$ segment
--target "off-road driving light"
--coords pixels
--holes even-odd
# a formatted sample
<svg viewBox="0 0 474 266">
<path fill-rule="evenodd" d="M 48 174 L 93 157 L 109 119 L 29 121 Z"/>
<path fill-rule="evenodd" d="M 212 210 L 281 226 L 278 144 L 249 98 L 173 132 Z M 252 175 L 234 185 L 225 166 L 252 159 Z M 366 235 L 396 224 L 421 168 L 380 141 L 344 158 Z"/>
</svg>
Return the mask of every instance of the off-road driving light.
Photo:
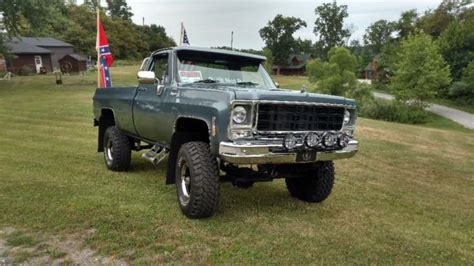
<svg viewBox="0 0 474 266">
<path fill-rule="evenodd" d="M 235 123 L 240 124 L 244 123 L 246 121 L 247 113 L 246 109 L 242 106 L 236 106 L 233 110 L 233 112 L 232 119 Z"/>
<path fill-rule="evenodd" d="M 349 138 L 348 135 L 344 134 L 342 134 L 339 136 L 338 145 L 343 148 L 347 146 L 349 142 Z"/>
<path fill-rule="evenodd" d="M 338 140 L 337 136 L 336 134 L 331 132 L 327 132 L 324 137 L 323 139 L 323 143 L 325 147 L 332 147 L 336 145 Z"/>
<path fill-rule="evenodd" d="M 343 121 L 344 125 L 346 125 L 350 122 L 351 118 L 351 113 L 347 110 L 345 110 L 344 115 Z"/>
<path fill-rule="evenodd" d="M 311 148 L 315 148 L 316 147 L 321 143 L 322 137 L 320 134 L 316 133 L 310 133 L 306 136 L 305 141 L 306 146 L 307 146 Z"/>
<path fill-rule="evenodd" d="M 290 134 L 290 135 L 285 136 L 283 140 L 283 145 L 287 150 L 291 150 L 295 148 L 296 148 L 298 140 L 299 139 L 295 136 Z"/>
</svg>

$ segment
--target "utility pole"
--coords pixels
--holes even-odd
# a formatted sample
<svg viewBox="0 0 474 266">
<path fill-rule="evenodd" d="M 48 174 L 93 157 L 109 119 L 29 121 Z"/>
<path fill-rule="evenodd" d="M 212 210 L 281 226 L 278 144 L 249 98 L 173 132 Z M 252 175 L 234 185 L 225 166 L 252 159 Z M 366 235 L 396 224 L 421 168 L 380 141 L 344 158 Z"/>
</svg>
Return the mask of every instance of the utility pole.
<svg viewBox="0 0 474 266">
<path fill-rule="evenodd" d="M 145 19 L 146 18 L 142 17 L 142 26 L 145 26 Z"/>
<path fill-rule="evenodd" d="M 233 37 L 234 33 L 232 30 L 231 35 L 231 50 L 233 50 Z"/>
</svg>

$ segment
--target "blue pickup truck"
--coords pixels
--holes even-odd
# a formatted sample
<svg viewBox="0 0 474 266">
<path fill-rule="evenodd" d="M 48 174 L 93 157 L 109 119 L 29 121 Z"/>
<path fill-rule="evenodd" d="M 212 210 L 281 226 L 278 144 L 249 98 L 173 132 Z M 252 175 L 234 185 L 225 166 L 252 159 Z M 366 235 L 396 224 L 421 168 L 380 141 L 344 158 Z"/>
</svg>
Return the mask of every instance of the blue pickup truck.
<svg viewBox="0 0 474 266">
<path fill-rule="evenodd" d="M 158 50 L 145 59 L 137 75 L 139 85 L 131 87 L 97 89 L 93 98 L 94 125 L 98 127 L 98 151 L 103 152 L 106 165 L 112 171 L 127 171 L 131 162 L 131 152 L 145 150 L 141 156 L 156 165 L 168 157 L 166 183 L 176 185 L 178 203 L 183 213 L 190 218 L 202 218 L 211 216 L 217 208 L 220 182 L 227 181 L 241 188 L 249 188 L 256 182 L 285 178 L 289 193 L 294 197 L 307 202 L 320 202 L 326 199 L 331 192 L 335 177 L 333 160 L 352 157 L 358 151 L 358 143 L 354 138 L 356 107 L 354 100 L 341 97 L 309 93 L 304 90 L 295 91 L 280 89 L 263 67 L 265 57 L 232 51 L 184 46 Z"/>
</svg>

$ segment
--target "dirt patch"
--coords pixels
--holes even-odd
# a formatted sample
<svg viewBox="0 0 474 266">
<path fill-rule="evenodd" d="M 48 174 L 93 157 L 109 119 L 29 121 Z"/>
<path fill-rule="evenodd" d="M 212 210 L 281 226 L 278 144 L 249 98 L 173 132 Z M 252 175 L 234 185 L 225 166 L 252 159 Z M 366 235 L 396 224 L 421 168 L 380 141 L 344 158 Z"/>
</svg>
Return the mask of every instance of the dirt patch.
<svg viewBox="0 0 474 266">
<path fill-rule="evenodd" d="M 11 227 L 0 228 L 0 265 L 7 265 L 19 263 L 30 265 L 61 265 L 65 264 L 84 265 L 97 265 L 101 264 L 110 265 L 128 265 L 126 261 L 114 257 L 97 255 L 94 251 L 88 248 L 83 248 L 84 239 L 94 234 L 96 230 L 90 230 L 82 234 L 76 234 L 62 235 L 61 237 L 51 236 L 35 236 L 37 241 L 34 246 L 21 245 L 17 246 L 9 245 L 9 240 L 14 233 L 15 235 L 22 234 L 29 235 Z"/>
</svg>

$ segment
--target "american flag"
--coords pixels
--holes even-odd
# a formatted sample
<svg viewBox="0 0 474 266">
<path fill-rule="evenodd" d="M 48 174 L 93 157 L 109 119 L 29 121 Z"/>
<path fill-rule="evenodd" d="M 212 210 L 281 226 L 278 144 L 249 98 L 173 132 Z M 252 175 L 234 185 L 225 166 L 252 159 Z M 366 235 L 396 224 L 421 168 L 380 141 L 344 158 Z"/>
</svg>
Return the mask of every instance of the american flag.
<svg viewBox="0 0 474 266">
<path fill-rule="evenodd" d="M 97 20 L 97 41 L 96 48 L 98 53 L 99 73 L 99 81 L 100 79 L 99 87 L 103 88 L 107 88 L 112 87 L 112 82 L 110 74 L 110 67 L 113 63 L 113 60 L 109 44 L 102 24 L 98 15 Z"/>
<path fill-rule="evenodd" d="M 188 37 L 185 29 L 183 23 L 181 23 L 181 34 L 180 38 L 181 42 L 181 45 L 190 45 Z"/>
</svg>

